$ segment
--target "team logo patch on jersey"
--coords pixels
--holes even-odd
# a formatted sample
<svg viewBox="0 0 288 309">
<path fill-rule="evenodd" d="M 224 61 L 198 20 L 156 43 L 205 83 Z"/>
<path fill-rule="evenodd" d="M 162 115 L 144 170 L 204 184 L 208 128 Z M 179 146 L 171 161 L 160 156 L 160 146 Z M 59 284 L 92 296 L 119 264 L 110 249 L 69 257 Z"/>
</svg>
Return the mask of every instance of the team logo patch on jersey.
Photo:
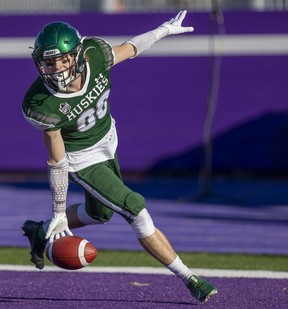
<svg viewBox="0 0 288 309">
<path fill-rule="evenodd" d="M 63 114 L 65 115 L 69 114 L 71 110 L 71 106 L 66 102 L 65 103 L 61 103 L 59 107 L 59 111 Z"/>
</svg>

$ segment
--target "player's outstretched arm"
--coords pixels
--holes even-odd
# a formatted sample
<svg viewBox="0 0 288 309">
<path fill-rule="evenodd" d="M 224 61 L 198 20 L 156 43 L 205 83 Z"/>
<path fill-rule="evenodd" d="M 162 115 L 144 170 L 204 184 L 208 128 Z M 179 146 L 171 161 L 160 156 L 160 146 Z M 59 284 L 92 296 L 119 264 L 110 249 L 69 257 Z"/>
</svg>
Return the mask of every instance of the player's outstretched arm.
<svg viewBox="0 0 288 309">
<path fill-rule="evenodd" d="M 134 37 L 124 43 L 120 46 L 113 47 L 115 58 L 114 65 L 115 65 L 129 58 L 133 58 L 137 56 L 147 50 L 151 48 L 156 42 L 165 37 L 169 35 L 181 34 L 182 33 L 191 32 L 195 31 L 193 27 L 183 27 L 182 23 L 188 11 L 184 10 L 179 12 L 175 17 L 159 26 L 159 27 L 153 30 L 140 35 Z"/>
</svg>

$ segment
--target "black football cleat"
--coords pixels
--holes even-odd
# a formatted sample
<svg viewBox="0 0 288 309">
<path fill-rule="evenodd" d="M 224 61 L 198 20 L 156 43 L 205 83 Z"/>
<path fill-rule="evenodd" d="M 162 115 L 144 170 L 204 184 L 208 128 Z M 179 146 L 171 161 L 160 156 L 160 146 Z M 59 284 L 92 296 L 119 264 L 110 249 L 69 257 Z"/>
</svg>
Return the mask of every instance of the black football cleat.
<svg viewBox="0 0 288 309">
<path fill-rule="evenodd" d="M 35 264 L 37 269 L 43 269 L 44 267 L 44 253 L 46 246 L 47 241 L 41 240 L 38 235 L 38 232 L 39 228 L 43 222 L 43 221 L 39 222 L 31 221 L 32 220 L 27 220 L 22 227 L 22 229 L 24 232 L 23 236 L 27 236 L 29 240 L 31 248 L 31 252 L 30 253 L 31 257 L 30 261 Z"/>
</svg>

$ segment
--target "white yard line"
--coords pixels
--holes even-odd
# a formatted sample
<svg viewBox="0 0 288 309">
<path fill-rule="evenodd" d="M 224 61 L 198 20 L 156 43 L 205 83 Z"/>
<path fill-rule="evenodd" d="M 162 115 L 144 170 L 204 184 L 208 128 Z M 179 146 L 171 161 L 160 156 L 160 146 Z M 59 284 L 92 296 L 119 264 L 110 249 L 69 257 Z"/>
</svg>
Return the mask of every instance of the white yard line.
<svg viewBox="0 0 288 309">
<path fill-rule="evenodd" d="M 25 271 L 58 272 L 72 272 L 105 273 L 133 273 L 150 274 L 169 275 L 173 274 L 170 271 L 164 268 L 154 267 L 100 267 L 88 266 L 76 271 L 72 271 L 64 270 L 54 266 L 47 266 L 42 270 L 37 270 L 34 266 L 22 265 L 0 265 L 0 271 Z M 257 270 L 236 270 L 214 269 L 205 269 L 199 268 L 194 271 L 201 276 L 208 277 L 215 277 L 238 278 L 258 278 L 281 279 L 288 279 L 288 272 L 271 271 Z"/>
</svg>

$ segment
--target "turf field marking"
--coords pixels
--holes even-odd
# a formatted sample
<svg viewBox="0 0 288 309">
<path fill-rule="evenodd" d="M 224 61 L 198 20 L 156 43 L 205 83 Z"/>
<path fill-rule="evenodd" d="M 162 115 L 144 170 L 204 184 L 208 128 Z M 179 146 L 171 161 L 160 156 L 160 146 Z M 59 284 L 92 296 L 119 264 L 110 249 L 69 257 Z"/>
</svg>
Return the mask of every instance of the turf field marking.
<svg viewBox="0 0 288 309">
<path fill-rule="evenodd" d="M 288 279 L 288 272 L 271 271 L 259 270 L 238 270 L 216 269 L 206 269 L 198 268 L 193 270 L 201 276 L 208 277 L 245 278 L 259 278 L 282 279 Z M 53 266 L 47 266 L 40 272 L 72 272 L 105 273 L 131 273 L 152 274 L 169 275 L 173 275 L 170 271 L 164 268 L 154 267 L 97 267 L 91 266 L 85 267 L 79 270 L 72 270 L 72 271 L 61 269 L 57 267 Z M 25 265 L 0 265 L 0 271 L 41 271 L 32 266 Z"/>
</svg>

